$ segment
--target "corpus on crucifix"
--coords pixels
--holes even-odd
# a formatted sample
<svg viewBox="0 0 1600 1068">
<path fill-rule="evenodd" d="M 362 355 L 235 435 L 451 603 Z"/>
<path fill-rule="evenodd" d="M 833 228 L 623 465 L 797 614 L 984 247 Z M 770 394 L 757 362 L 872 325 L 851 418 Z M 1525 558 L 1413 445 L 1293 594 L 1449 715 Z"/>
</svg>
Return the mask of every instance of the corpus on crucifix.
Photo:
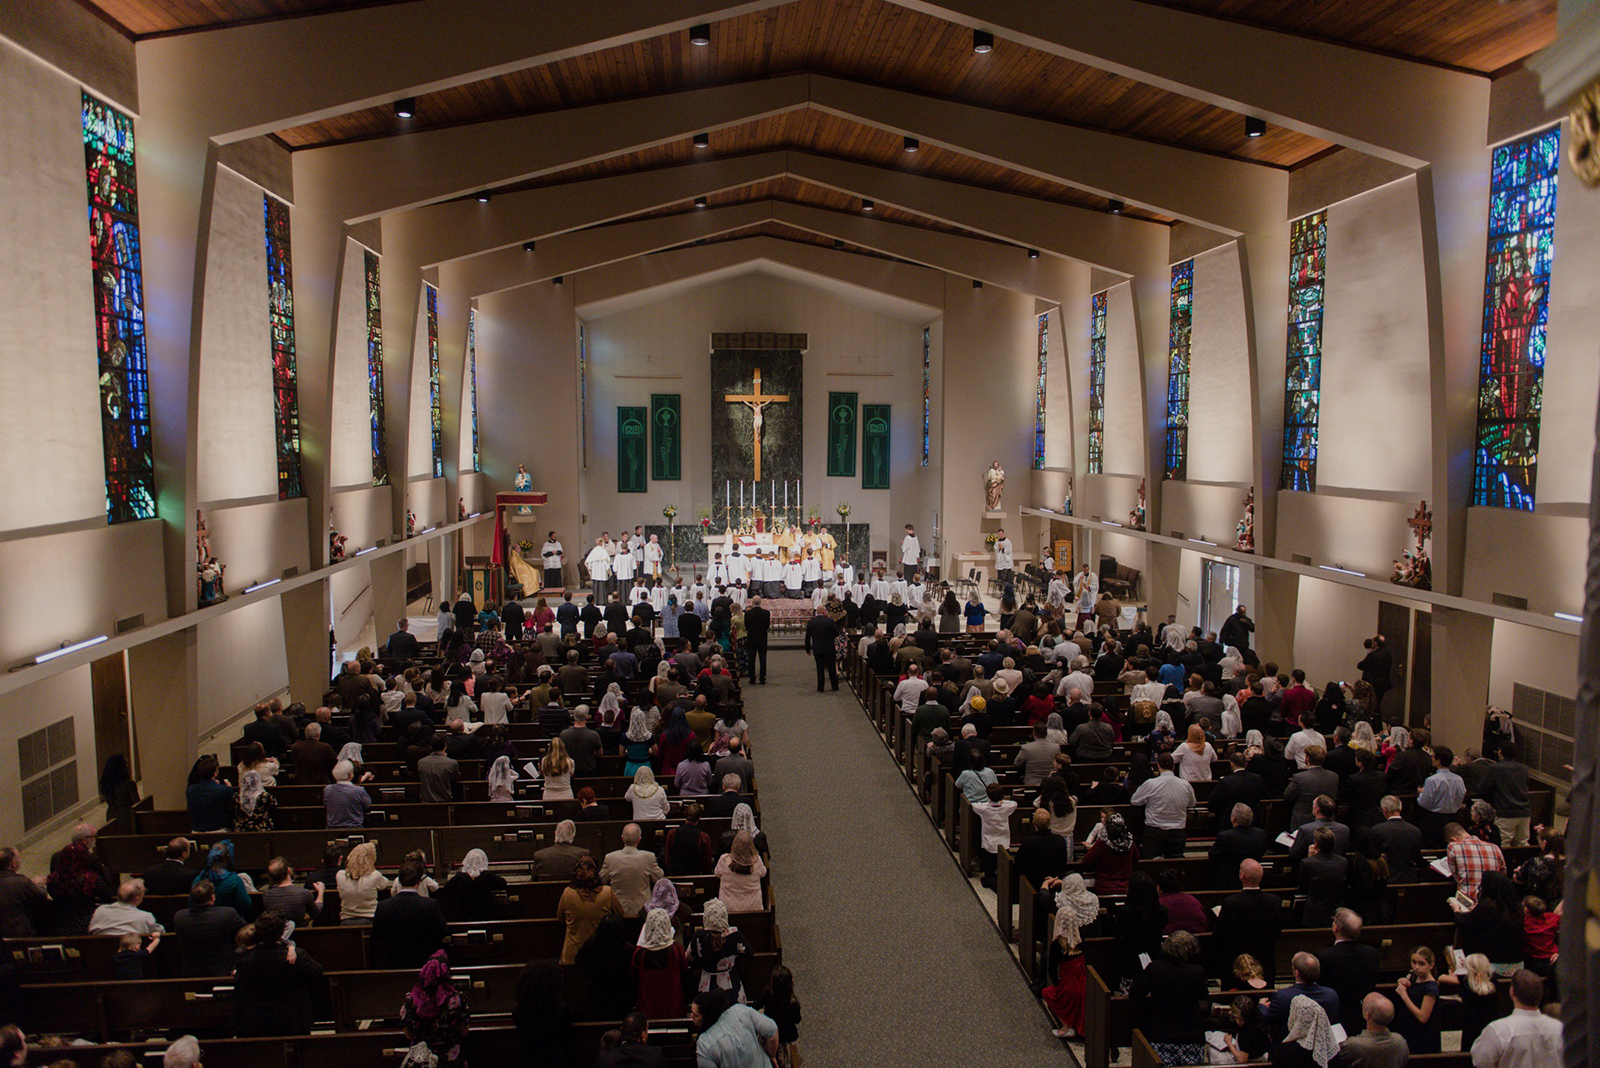
<svg viewBox="0 0 1600 1068">
<path fill-rule="evenodd" d="M 754 477 L 756 481 L 761 481 L 761 464 L 763 417 L 764 409 L 772 403 L 789 401 L 789 395 L 763 395 L 760 369 L 756 368 L 753 373 L 753 391 L 749 394 L 739 395 L 731 394 L 724 396 L 727 403 L 743 403 L 753 411 L 753 451 Z"/>
</svg>

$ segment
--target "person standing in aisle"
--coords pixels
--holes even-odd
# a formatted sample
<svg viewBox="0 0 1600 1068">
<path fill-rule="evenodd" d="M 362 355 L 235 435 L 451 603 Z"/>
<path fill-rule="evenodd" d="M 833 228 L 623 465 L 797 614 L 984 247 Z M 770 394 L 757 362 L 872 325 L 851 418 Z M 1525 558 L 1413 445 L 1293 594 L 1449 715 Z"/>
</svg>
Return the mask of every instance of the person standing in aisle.
<svg viewBox="0 0 1600 1068">
<path fill-rule="evenodd" d="M 839 690 L 837 663 L 835 651 L 839 628 L 820 606 L 806 626 L 804 642 L 805 651 L 814 657 L 817 674 L 817 691 L 822 692 L 825 672 L 829 677 L 833 691 Z"/>
<path fill-rule="evenodd" d="M 901 548 L 901 556 L 902 572 L 904 578 L 908 583 L 920 565 L 921 552 L 920 543 L 915 533 L 914 524 L 905 524 L 905 534 Z"/>
</svg>

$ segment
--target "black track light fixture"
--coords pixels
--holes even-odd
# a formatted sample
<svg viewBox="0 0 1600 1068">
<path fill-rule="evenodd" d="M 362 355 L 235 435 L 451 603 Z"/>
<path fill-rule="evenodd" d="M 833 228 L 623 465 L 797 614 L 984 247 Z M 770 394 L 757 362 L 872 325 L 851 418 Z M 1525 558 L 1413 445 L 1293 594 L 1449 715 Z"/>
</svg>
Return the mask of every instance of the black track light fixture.
<svg viewBox="0 0 1600 1068">
<path fill-rule="evenodd" d="M 530 240 L 523 243 L 522 248 L 524 252 L 534 252 L 536 247 L 536 241 Z"/>
<path fill-rule="evenodd" d="M 477 199 L 479 203 L 488 203 L 491 199 L 491 193 L 487 191 L 482 191 L 477 194 Z"/>
<path fill-rule="evenodd" d="M 1036 249 L 1031 248 L 1027 250 L 1027 258 L 1037 260 L 1040 256 L 1040 252 Z"/>
<path fill-rule="evenodd" d="M 709 134 L 705 132 L 701 132 L 694 135 L 693 141 L 694 147 L 703 149 L 709 147 Z"/>
<path fill-rule="evenodd" d="M 562 286 L 564 282 L 564 277 L 559 275 L 553 277 L 552 281 L 555 286 Z"/>
<path fill-rule="evenodd" d="M 835 239 L 833 242 L 833 248 L 836 250 L 844 250 L 845 244 L 842 239 Z"/>
<path fill-rule="evenodd" d="M 983 282 L 977 279 L 973 279 L 972 284 L 972 289 L 983 289 Z"/>
<path fill-rule="evenodd" d="M 1117 199 L 1111 199 L 1108 204 L 1110 212 L 1117 215 L 1121 215 L 1125 209 L 1125 205 L 1124 201 Z"/>
<path fill-rule="evenodd" d="M 979 29 L 973 29 L 973 51 L 978 54 L 988 54 L 994 49 L 994 37 L 992 32 Z"/>
<path fill-rule="evenodd" d="M 706 208 L 708 204 L 707 197 L 703 196 L 695 197 L 695 208 Z"/>
<path fill-rule="evenodd" d="M 416 105 L 416 97 L 398 98 L 393 104 L 394 115 L 402 119 L 409 119 L 414 116 Z"/>
<path fill-rule="evenodd" d="M 1245 116 L 1245 123 L 1246 136 L 1253 139 L 1263 136 L 1266 131 L 1267 124 L 1264 118 L 1252 116 Z"/>
<path fill-rule="evenodd" d="M 873 200 L 864 198 L 861 203 L 861 207 L 862 211 L 867 212 L 873 211 L 875 207 L 875 203 Z"/>
<path fill-rule="evenodd" d="M 907 135 L 904 139 L 904 151 L 907 153 L 914 153 L 918 151 L 920 147 L 918 139 Z"/>
<path fill-rule="evenodd" d="M 692 44 L 700 47 L 709 46 L 711 39 L 711 24 L 697 24 L 690 28 L 690 39 Z"/>
</svg>

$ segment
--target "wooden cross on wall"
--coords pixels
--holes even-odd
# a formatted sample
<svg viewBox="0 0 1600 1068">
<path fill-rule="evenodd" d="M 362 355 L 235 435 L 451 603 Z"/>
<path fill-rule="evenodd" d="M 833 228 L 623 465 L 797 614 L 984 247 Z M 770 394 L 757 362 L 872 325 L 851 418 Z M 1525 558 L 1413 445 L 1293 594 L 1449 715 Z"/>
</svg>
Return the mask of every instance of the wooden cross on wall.
<svg viewBox="0 0 1600 1068">
<path fill-rule="evenodd" d="M 1431 536 L 1432 518 L 1432 511 L 1427 509 L 1425 500 L 1419 502 L 1418 508 L 1412 518 L 1407 521 L 1407 525 L 1412 529 L 1416 538 L 1418 549 L 1422 549 L 1426 540 Z"/>
<path fill-rule="evenodd" d="M 743 403 L 753 411 L 753 447 L 754 477 L 756 481 L 761 481 L 761 465 L 763 410 L 772 403 L 786 402 L 790 399 L 788 395 L 763 395 L 760 369 L 756 368 L 753 373 L 754 386 L 752 393 L 741 395 L 725 395 L 725 400 L 729 403 Z"/>
</svg>

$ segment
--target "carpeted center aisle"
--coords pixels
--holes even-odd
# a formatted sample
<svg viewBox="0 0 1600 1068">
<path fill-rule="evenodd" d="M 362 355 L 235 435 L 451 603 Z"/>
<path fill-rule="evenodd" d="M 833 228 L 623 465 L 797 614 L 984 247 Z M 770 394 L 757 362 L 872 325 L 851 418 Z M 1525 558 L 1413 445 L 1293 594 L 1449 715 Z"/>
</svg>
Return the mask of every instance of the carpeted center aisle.
<svg viewBox="0 0 1600 1068">
<path fill-rule="evenodd" d="M 772 849 L 772 874 L 785 960 L 794 972 L 804 1016 L 800 1031 L 808 1068 L 862 1065 L 981 1064 L 1060 1067 L 1073 1064 L 987 915 L 900 775 L 848 688 L 816 694 L 813 659 L 802 651 L 772 651 L 768 686 L 744 686 L 762 805 L 762 825 Z"/>
</svg>

